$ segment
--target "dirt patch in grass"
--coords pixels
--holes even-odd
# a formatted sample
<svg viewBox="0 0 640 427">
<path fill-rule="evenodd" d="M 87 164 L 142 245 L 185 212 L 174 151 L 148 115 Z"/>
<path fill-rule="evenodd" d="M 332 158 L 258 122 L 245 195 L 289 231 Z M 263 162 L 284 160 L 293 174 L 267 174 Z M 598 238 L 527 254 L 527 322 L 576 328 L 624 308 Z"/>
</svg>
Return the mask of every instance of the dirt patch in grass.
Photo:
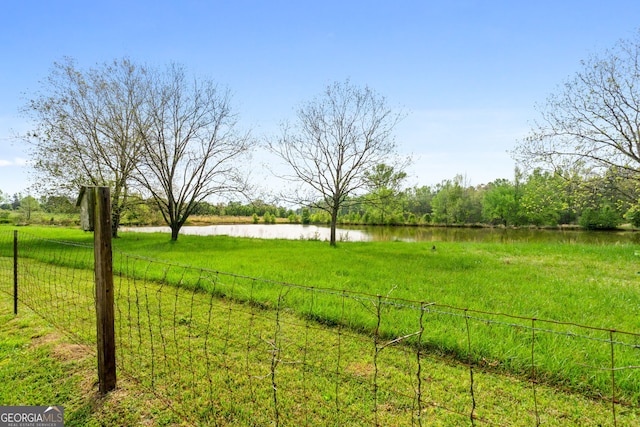
<svg viewBox="0 0 640 427">
<path fill-rule="evenodd" d="M 36 335 L 32 336 L 32 340 L 31 345 L 35 347 L 39 347 L 49 345 L 53 345 L 61 341 L 62 336 L 54 332 L 55 333 L 47 333 L 40 335 Z"/>
<path fill-rule="evenodd" d="M 176 426 L 184 424 L 183 420 L 172 411 L 168 403 L 141 387 L 135 380 L 119 372 L 117 389 L 104 396 L 99 395 L 96 358 L 94 346 L 74 343 L 69 337 L 52 327 L 25 307 L 18 316 L 14 316 L 8 307 L 0 305 L 0 359 L 4 360 L 0 374 L 0 401 L 19 405 L 37 405 L 54 403 L 65 407 L 65 426 L 74 427 L 123 426 Z"/>
<path fill-rule="evenodd" d="M 355 362 L 350 364 L 345 368 L 346 372 L 350 373 L 358 377 L 371 377 L 374 373 L 375 369 L 374 365 L 370 363 L 365 363 Z"/>
<path fill-rule="evenodd" d="M 91 356 L 92 352 L 88 346 L 76 344 L 66 343 L 57 343 L 52 349 L 52 356 L 61 361 L 62 362 L 74 361 L 81 360 L 87 357 Z"/>
<path fill-rule="evenodd" d="M 92 355 L 93 353 L 90 346 L 72 343 L 69 343 L 67 339 L 61 335 L 55 332 L 37 336 L 32 339 L 31 345 L 36 348 L 43 346 L 51 346 L 51 356 L 62 363 L 81 360 Z"/>
</svg>

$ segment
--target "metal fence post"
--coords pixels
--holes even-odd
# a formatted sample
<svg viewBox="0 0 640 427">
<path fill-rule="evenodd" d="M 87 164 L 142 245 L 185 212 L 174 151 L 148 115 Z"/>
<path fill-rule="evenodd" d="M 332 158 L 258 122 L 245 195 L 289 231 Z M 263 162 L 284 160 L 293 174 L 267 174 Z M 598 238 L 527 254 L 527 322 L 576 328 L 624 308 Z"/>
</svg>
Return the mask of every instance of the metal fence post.
<svg viewBox="0 0 640 427">
<path fill-rule="evenodd" d="M 18 231 L 14 229 L 13 250 L 13 274 L 14 296 L 14 315 L 18 315 Z"/>
</svg>

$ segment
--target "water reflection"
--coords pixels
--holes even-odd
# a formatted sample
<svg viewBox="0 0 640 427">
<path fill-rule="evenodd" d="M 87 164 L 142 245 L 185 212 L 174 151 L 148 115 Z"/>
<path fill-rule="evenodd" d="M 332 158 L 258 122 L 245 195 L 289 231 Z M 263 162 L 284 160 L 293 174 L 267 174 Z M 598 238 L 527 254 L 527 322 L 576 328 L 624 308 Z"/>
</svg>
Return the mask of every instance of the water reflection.
<svg viewBox="0 0 640 427">
<path fill-rule="evenodd" d="M 366 227 L 361 229 L 371 235 L 373 240 L 433 241 L 459 241 L 505 243 L 525 242 L 534 243 L 575 243 L 598 244 L 616 244 L 640 243 L 640 233 L 629 231 L 591 231 L 559 229 L 555 230 L 539 229 L 468 228 L 452 227 Z"/>
<path fill-rule="evenodd" d="M 185 235 L 199 235 L 203 236 L 212 235 L 226 235 L 234 237 L 244 237 L 266 239 L 311 240 L 317 240 L 328 241 L 330 238 L 330 231 L 329 227 L 310 225 L 286 224 L 269 225 L 261 224 L 237 224 L 232 225 L 190 226 L 185 226 L 180 230 L 180 234 Z M 374 239 L 370 234 L 364 231 L 356 229 L 346 229 L 338 228 L 336 231 L 336 239 L 339 241 L 370 241 Z M 138 228 L 124 228 L 120 231 L 151 232 L 155 232 L 170 233 L 170 227 L 140 227 Z"/>
<path fill-rule="evenodd" d="M 546 242 L 565 243 L 613 244 L 640 244 L 640 233 L 627 231 L 600 231 L 520 229 L 479 228 L 433 227 L 391 227 L 369 226 L 367 227 L 341 227 L 336 230 L 337 241 L 455 241 L 509 243 L 519 242 L 542 243 Z M 238 224 L 236 225 L 186 226 L 181 229 L 181 234 L 204 235 L 227 235 L 235 237 L 244 237 L 268 239 L 311 240 L 329 241 L 330 232 L 329 227 L 325 226 L 290 224 L 267 225 L 263 224 Z M 142 227 L 138 228 L 124 228 L 120 231 L 153 232 L 171 233 L 169 227 Z"/>
</svg>

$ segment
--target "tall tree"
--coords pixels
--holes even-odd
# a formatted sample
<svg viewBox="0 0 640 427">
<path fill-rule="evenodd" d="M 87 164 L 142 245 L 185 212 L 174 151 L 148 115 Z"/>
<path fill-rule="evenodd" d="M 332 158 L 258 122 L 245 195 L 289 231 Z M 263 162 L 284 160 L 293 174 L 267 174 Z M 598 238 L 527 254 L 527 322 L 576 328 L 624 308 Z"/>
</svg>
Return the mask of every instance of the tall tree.
<svg viewBox="0 0 640 427">
<path fill-rule="evenodd" d="M 40 205 L 38 201 L 32 196 L 26 196 L 20 200 L 20 210 L 24 213 L 26 221 L 30 221 L 32 213 L 40 209 Z"/>
<path fill-rule="evenodd" d="M 523 177 L 519 168 L 515 168 L 514 182 L 504 179 L 498 179 L 488 185 L 483 195 L 482 202 L 482 215 L 485 220 L 491 224 L 512 225 L 518 226 L 523 224 L 525 220 L 521 205 L 522 192 L 523 190 L 521 181 Z"/>
<path fill-rule="evenodd" d="M 219 88 L 212 80 L 188 79 L 183 67 L 173 64 L 163 73 L 155 74 L 146 92 L 144 112 L 139 115 L 138 130 L 144 150 L 139 159 L 138 168 L 139 172 L 138 179 L 152 195 L 165 221 L 171 229 L 171 240 L 177 240 L 179 231 L 198 204 L 213 194 L 228 192 L 241 192 L 247 189 L 246 177 L 242 172 L 240 162 L 253 146 L 249 134 L 238 131 L 236 114 L 232 111 L 229 90 Z"/>
<path fill-rule="evenodd" d="M 456 175 L 453 180 L 445 180 L 436 187 L 436 193 L 432 199 L 433 219 L 433 223 L 439 223 L 448 225 L 453 224 L 477 223 L 481 221 L 482 208 L 481 191 L 466 184 L 465 179 L 462 175 Z"/>
<path fill-rule="evenodd" d="M 528 176 L 524 186 L 521 201 L 521 206 L 529 224 L 538 226 L 543 225 L 550 225 L 554 226 L 558 224 L 563 210 L 567 205 L 566 196 L 567 194 L 565 190 L 567 182 L 559 173 L 553 173 L 536 169 Z"/>
<path fill-rule="evenodd" d="M 384 224 L 387 216 L 395 210 L 399 208 L 400 202 L 399 198 L 401 191 L 401 185 L 407 174 L 404 172 L 396 172 L 394 168 L 383 163 L 374 166 L 371 170 L 365 172 L 365 183 L 368 193 L 365 197 L 366 203 L 379 210 L 381 217 L 381 223 Z"/>
<path fill-rule="evenodd" d="M 407 189 L 405 193 L 407 196 L 407 202 L 406 209 L 411 213 L 418 216 L 430 215 L 432 211 L 431 203 L 434 196 L 433 189 L 429 186 L 423 186 L 421 187 L 415 187 Z"/>
<path fill-rule="evenodd" d="M 590 167 L 600 171 L 615 168 L 621 176 L 640 177 L 640 31 L 634 39 L 621 41 L 613 48 L 582 62 L 582 69 L 564 83 L 559 92 L 548 97 L 546 104 L 539 106 L 540 118 L 534 125 L 529 136 L 519 143 L 513 154 L 521 162 L 541 166 L 551 165 L 568 171 L 575 165 Z"/>
<path fill-rule="evenodd" d="M 484 194 L 482 201 L 483 211 L 483 218 L 488 222 L 494 224 L 499 224 L 504 226 L 517 224 L 515 220 L 518 212 L 518 200 L 515 186 L 509 180 L 503 179 L 498 179 L 488 185 L 488 187 Z"/>
<path fill-rule="evenodd" d="M 112 235 L 116 238 L 121 215 L 127 204 L 130 183 L 142 148 L 136 129 L 136 116 L 143 101 L 146 70 L 125 58 L 84 70 L 78 68 L 72 59 L 66 58 L 61 62 L 56 62 L 48 77 L 41 84 L 41 88 L 23 109 L 33 122 L 34 127 L 28 134 L 39 191 L 57 194 L 65 193 L 76 195 L 81 185 L 105 185 L 111 187 L 112 224 Z"/>
<path fill-rule="evenodd" d="M 18 193 L 14 193 L 11 204 L 11 208 L 16 211 L 19 207 L 20 209 L 20 203 L 21 195 Z"/>
<path fill-rule="evenodd" d="M 286 164 L 291 172 L 282 176 L 301 185 L 283 198 L 290 202 L 323 210 L 330 214 L 330 245 L 336 246 L 336 226 L 338 213 L 350 196 L 365 186 L 367 182 L 365 173 L 379 164 L 392 161 L 396 153 L 396 144 L 391 132 L 403 115 L 388 107 L 386 99 L 367 87 L 357 87 L 347 80 L 329 85 L 321 95 L 305 104 L 297 110 L 297 120 L 292 124 L 285 124 L 278 139 L 269 143 L 268 148 Z"/>
</svg>

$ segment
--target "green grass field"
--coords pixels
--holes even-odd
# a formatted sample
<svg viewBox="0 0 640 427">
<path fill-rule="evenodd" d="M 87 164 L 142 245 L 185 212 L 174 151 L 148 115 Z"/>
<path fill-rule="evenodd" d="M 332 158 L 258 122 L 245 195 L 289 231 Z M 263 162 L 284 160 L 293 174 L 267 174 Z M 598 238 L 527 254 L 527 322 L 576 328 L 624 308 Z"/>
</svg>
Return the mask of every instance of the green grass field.
<svg viewBox="0 0 640 427">
<path fill-rule="evenodd" d="M 95 348 L 77 343 L 27 308 L 23 306 L 18 317 L 13 315 L 13 307 L 4 298 L 0 305 L 0 405 L 12 406 L 33 405 L 38 406 L 61 405 L 65 407 L 65 427 L 86 427 L 136 425 L 179 425 L 180 421 L 169 409 L 166 404 L 136 382 L 123 375 L 119 380 L 119 388 L 104 398 L 97 394 Z"/>
<path fill-rule="evenodd" d="M 119 239 L 114 240 L 114 249 L 127 253 L 247 276 L 310 286 L 368 293 L 491 311 L 504 312 L 515 315 L 572 322 L 598 327 L 640 332 L 640 293 L 638 288 L 640 261 L 634 245 L 605 245 L 521 243 L 437 243 L 437 251 L 432 251 L 432 243 L 386 242 L 342 243 L 336 248 L 330 248 L 326 242 L 252 239 L 217 236 L 181 236 L 177 242 L 171 242 L 166 234 L 122 233 Z M 44 238 L 91 243 L 93 235 L 74 229 L 38 227 L 25 227 L 22 231 Z M 0 227 L 8 231 L 14 228 Z"/>
<path fill-rule="evenodd" d="M 370 337 L 306 322 L 292 313 L 276 313 L 226 299 L 212 299 L 205 293 L 166 289 L 160 284 L 139 282 L 116 296 L 119 376 L 117 390 L 102 398 L 96 394 L 95 353 L 86 334 L 92 322 L 77 315 L 92 303 L 90 291 L 74 301 L 70 322 L 60 302 L 51 303 L 48 293 L 27 291 L 26 301 L 63 329 L 54 329 L 22 303 L 19 316 L 12 316 L 10 300 L 0 304 L 0 363 L 0 405 L 64 405 L 66 426 L 174 425 L 274 425 L 276 406 L 278 425 L 436 425 L 451 426 L 468 425 L 473 403 L 469 391 L 473 377 L 476 425 L 535 426 L 537 417 L 546 426 L 610 425 L 612 416 L 610 403 L 538 384 L 533 394 L 532 383 L 507 375 L 496 375 L 477 366 L 471 378 L 469 367 L 438 355 L 423 354 L 420 360 L 422 406 L 417 408 L 412 395 L 417 369 L 415 355 L 402 346 L 389 346 L 375 353 Z M 637 409 L 618 405 L 616 418 L 623 426 L 635 423 L 640 415 Z M 86 273 L 63 267 L 56 269 L 58 276 L 91 279 Z M 22 263 L 25 271 L 38 271 L 38 262 L 30 261 Z M 279 366 L 273 368 L 273 349 L 277 345 Z M 273 384 L 278 388 L 278 404 L 274 405 Z M 135 293 L 141 303 L 127 307 Z M 63 285 L 57 283 L 59 295 L 66 295 Z M 373 377 L 379 393 L 373 394 Z"/>
<path fill-rule="evenodd" d="M 547 319 L 631 332 L 639 331 L 640 294 L 637 289 L 639 262 L 632 246 L 607 246 L 564 244 L 524 244 L 438 243 L 436 252 L 431 249 L 432 244 L 394 242 L 344 243 L 332 249 L 325 242 L 303 241 L 275 241 L 218 237 L 181 236 L 178 242 L 170 242 L 167 235 L 126 233 L 115 241 L 114 269 L 122 268 L 121 252 L 245 276 L 317 288 L 364 293 L 369 295 L 438 303 L 440 307 L 448 306 L 541 319 Z M 468 336 L 473 344 L 472 360 L 485 377 L 481 382 L 483 414 L 491 414 L 491 409 L 516 413 L 522 409 L 522 399 L 513 391 L 509 404 L 490 390 L 515 390 L 515 386 L 503 382 L 521 383 L 524 391 L 530 384 L 526 382 L 531 360 L 531 338 L 527 330 L 511 325 L 516 321 L 489 324 L 472 318 L 471 331 L 464 329 L 465 316 L 450 308 L 456 316 L 445 315 L 443 310 L 432 314 L 424 343 L 429 342 L 434 360 L 429 372 L 436 372 L 444 366 L 461 372 L 436 374 L 446 388 L 447 378 L 454 378 L 459 398 L 467 399 L 468 368 L 454 363 L 468 361 Z M 608 331 L 582 331 L 573 326 L 545 325 L 563 334 L 537 333 L 535 361 L 538 380 L 548 384 L 539 391 L 547 408 L 552 400 L 560 405 L 552 410 L 563 414 L 559 419 L 571 419 L 569 406 L 580 407 L 564 399 L 584 399 L 584 409 L 578 411 L 575 420 L 611 416 L 606 401 L 610 393 L 611 372 L 605 369 L 611 358 Z M 283 302 L 292 316 L 317 322 L 318 331 L 331 329 L 321 325 L 346 325 L 354 333 L 363 334 L 364 348 L 354 347 L 349 353 L 366 355 L 363 360 L 353 360 L 349 366 L 366 367 L 371 358 L 372 317 L 356 305 L 350 306 L 346 321 L 337 308 L 335 297 L 314 297 L 312 309 L 305 295 L 291 291 Z M 225 288 L 219 284 L 213 287 L 181 272 L 177 278 L 183 287 L 196 287 L 230 297 L 240 305 L 244 301 L 259 302 L 262 307 L 274 307 L 283 288 L 260 281 L 252 286 L 250 295 L 242 281 Z M 381 336 L 388 338 L 416 330 L 416 315 L 406 316 L 407 311 L 388 309 L 380 329 Z M 639 392 L 637 370 L 623 369 L 616 373 L 616 398 L 637 406 Z M 76 242 L 91 242 L 91 235 L 76 230 L 28 227 L 19 232 L 44 238 Z M 54 243 L 37 240 L 37 257 L 65 268 L 85 267 L 81 257 L 56 258 L 50 249 Z M 127 267 L 129 274 L 141 277 L 151 284 L 172 273 L 164 267 L 141 263 Z M 637 347 L 616 347 L 616 367 L 637 366 L 639 358 Z M 618 415 L 634 421 L 637 414 L 624 408 Z M 531 416 L 512 421 L 509 425 L 530 425 Z M 3 238 L 0 244 L 1 255 L 7 256 L 10 249 Z M 401 356 L 390 356 L 389 366 L 398 365 Z M 584 397 L 561 393 L 560 389 L 581 393 Z M 616 334 L 614 341 L 636 339 Z M 501 316 L 492 315 L 484 319 L 494 321 Z M 407 340 L 410 349 L 417 343 Z M 438 397 L 446 402 L 454 397 Z M 598 403 L 599 393 L 606 398 Z M 577 340 L 575 335 L 588 336 Z"/>
</svg>

